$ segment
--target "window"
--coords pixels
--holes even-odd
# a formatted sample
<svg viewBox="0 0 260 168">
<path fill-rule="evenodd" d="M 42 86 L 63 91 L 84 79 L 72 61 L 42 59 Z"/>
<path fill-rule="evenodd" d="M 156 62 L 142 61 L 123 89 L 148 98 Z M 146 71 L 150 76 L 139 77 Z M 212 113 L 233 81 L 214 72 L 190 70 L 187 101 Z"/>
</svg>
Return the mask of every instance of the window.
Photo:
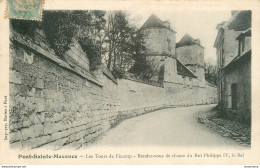
<svg viewBox="0 0 260 168">
<path fill-rule="evenodd" d="M 168 45 L 168 50 L 170 53 L 172 49 L 171 48 L 171 40 L 167 39 Z"/>
<path fill-rule="evenodd" d="M 221 45 L 220 52 L 220 67 L 222 67 L 224 63 L 224 40 Z"/>
<path fill-rule="evenodd" d="M 217 53 L 218 57 L 218 62 L 219 68 L 223 67 L 224 61 L 224 40 L 223 40 L 218 49 L 218 53 L 217 51 L 218 55 Z"/>
<path fill-rule="evenodd" d="M 236 83 L 233 83 L 231 86 L 231 91 L 232 105 L 232 109 L 235 109 L 233 110 L 237 109 L 237 87 Z"/>
<path fill-rule="evenodd" d="M 164 79 L 164 65 L 160 67 L 159 76 L 158 80 L 161 81 L 165 80 Z"/>
</svg>

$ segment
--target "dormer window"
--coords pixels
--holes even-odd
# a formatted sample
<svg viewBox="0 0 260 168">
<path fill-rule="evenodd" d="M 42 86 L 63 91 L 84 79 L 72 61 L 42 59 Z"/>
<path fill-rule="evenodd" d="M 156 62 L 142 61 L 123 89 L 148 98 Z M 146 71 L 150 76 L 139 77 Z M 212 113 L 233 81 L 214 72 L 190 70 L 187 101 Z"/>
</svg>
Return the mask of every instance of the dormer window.
<svg viewBox="0 0 260 168">
<path fill-rule="evenodd" d="M 243 53 L 244 52 L 250 48 L 251 48 L 251 44 L 249 36 L 250 38 L 251 36 L 251 29 L 249 29 L 243 32 L 236 38 L 238 41 L 238 56 L 241 56 Z"/>
<path fill-rule="evenodd" d="M 245 46 L 245 37 L 243 37 L 239 42 L 239 51 L 238 55 L 240 55 L 244 52 Z"/>
</svg>

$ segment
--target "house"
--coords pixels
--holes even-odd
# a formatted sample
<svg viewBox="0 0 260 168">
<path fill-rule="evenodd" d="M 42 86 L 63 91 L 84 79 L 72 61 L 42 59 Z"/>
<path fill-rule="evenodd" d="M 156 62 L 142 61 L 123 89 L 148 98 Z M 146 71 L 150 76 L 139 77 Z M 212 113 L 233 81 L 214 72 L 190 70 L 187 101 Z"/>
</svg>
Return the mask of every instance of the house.
<svg viewBox="0 0 260 168">
<path fill-rule="evenodd" d="M 220 115 L 229 119 L 240 121 L 240 122 L 250 124 L 251 122 L 251 28 L 251 11 L 233 11 L 231 18 L 227 22 L 223 22 L 217 26 L 218 32 L 214 45 L 216 49 L 218 65 L 218 99 L 220 108 L 219 113 Z"/>
</svg>

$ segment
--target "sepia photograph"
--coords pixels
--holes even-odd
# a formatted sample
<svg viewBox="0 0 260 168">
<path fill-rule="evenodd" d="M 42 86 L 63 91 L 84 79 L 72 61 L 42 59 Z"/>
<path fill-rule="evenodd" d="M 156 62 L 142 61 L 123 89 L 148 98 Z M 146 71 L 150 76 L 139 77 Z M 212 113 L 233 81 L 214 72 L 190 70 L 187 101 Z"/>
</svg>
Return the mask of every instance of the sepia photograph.
<svg viewBox="0 0 260 168">
<path fill-rule="evenodd" d="M 251 149 L 251 127 L 252 123 L 251 106 L 251 44 L 252 10 L 242 10 L 197 11 L 189 10 L 148 11 L 130 10 L 43 10 L 41 21 L 35 21 L 15 19 L 10 18 L 9 27 L 9 148 L 22 150 L 45 149 L 57 151 L 62 149 L 81 150 L 87 150 L 94 147 L 129 147 L 140 146 L 185 147 L 202 147 L 212 149 Z"/>
</svg>

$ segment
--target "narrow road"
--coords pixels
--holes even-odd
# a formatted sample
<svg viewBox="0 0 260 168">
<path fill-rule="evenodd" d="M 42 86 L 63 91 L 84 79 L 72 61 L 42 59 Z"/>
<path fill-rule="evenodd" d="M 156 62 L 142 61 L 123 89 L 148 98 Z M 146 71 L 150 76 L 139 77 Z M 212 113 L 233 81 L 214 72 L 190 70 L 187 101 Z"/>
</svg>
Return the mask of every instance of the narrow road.
<svg viewBox="0 0 260 168">
<path fill-rule="evenodd" d="M 171 108 L 157 111 L 122 121 L 120 124 L 113 128 L 112 128 L 103 136 L 93 144 L 91 146 L 101 145 L 110 146 L 118 146 L 149 145 L 188 146 L 194 147 L 199 146 L 217 148 L 221 147 L 226 148 L 244 148 L 224 137 L 223 137 L 212 130 L 197 122 L 196 117 L 199 113 L 204 113 L 209 111 L 213 109 L 216 105 L 199 105 L 201 106 L 196 106 L 175 108 Z"/>
</svg>

